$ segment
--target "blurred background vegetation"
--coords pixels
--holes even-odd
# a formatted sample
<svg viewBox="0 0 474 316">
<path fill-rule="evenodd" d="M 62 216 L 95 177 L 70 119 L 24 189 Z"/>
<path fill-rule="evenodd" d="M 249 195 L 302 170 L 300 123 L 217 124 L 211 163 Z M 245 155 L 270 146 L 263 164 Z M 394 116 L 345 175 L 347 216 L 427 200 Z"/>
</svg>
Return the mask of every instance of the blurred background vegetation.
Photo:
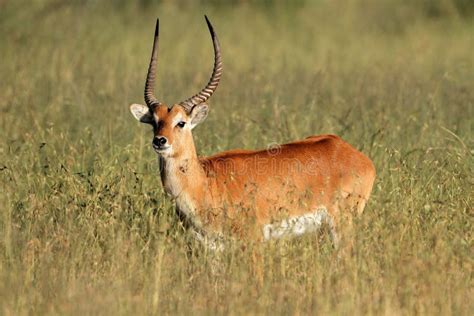
<svg viewBox="0 0 474 316">
<path fill-rule="evenodd" d="M 36 314 L 224 313 L 243 314 L 269 313 L 376 314 L 473 314 L 472 251 L 474 72 L 474 1 L 464 0 L 237 1 L 123 1 L 0 0 L 0 313 L 7 315 Z M 243 251 L 237 242 L 220 257 L 222 272 L 212 272 L 213 256 L 201 250 L 189 253 L 189 238 L 175 218 L 172 203 L 163 195 L 149 129 L 137 123 L 129 113 L 128 104 L 143 101 L 142 91 L 150 53 L 155 19 L 159 16 L 161 25 L 157 96 L 168 105 L 189 97 L 205 84 L 212 68 L 212 47 L 202 15 L 208 14 L 220 38 L 224 60 L 224 77 L 210 102 L 211 110 L 208 120 L 194 132 L 199 154 L 205 155 L 232 148 L 256 148 L 322 133 L 336 133 L 374 159 L 378 174 L 373 195 L 363 215 L 358 219 L 354 255 L 336 259 L 329 245 L 311 237 L 262 245 L 251 245 Z M 263 285 L 255 279 L 251 256 L 252 247 L 261 252 L 265 274 Z"/>
</svg>

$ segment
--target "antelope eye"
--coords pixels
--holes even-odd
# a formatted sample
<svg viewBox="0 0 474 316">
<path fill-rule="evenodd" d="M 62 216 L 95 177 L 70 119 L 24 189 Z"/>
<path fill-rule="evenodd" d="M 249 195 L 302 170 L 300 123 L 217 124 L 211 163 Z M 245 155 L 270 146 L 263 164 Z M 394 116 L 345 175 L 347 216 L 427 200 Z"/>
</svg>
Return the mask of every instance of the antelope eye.
<svg viewBox="0 0 474 316">
<path fill-rule="evenodd" d="M 185 126 L 186 122 L 182 121 L 177 124 L 177 126 L 181 128 L 183 128 Z"/>
</svg>

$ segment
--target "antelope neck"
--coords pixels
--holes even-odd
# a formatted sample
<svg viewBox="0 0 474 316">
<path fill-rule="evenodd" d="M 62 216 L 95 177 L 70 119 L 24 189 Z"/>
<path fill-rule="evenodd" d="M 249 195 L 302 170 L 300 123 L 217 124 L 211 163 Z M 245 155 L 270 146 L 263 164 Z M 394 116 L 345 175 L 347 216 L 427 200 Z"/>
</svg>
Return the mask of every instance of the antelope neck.
<svg viewBox="0 0 474 316">
<path fill-rule="evenodd" d="M 164 157 L 160 156 L 160 173 L 163 186 L 167 194 L 176 199 L 184 193 L 193 192 L 195 188 L 199 187 L 200 183 L 200 176 L 204 174 L 204 171 L 200 163 L 193 142 L 192 147 L 178 154 L 168 157 Z"/>
</svg>

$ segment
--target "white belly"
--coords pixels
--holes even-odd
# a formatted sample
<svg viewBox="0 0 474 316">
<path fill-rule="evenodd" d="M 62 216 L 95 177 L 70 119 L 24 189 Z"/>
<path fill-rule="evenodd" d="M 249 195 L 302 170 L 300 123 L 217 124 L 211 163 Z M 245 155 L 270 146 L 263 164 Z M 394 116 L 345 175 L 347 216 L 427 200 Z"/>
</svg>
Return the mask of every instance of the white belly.
<svg viewBox="0 0 474 316">
<path fill-rule="evenodd" d="M 325 207 L 322 206 L 317 208 L 314 212 L 308 213 L 298 216 L 290 217 L 279 222 L 267 224 L 263 226 L 263 235 L 265 240 L 278 239 L 287 236 L 300 236 L 307 233 L 313 233 L 319 231 L 323 224 L 328 224 L 331 230 L 331 234 L 333 234 L 333 228 L 332 219 L 329 215 Z"/>
</svg>

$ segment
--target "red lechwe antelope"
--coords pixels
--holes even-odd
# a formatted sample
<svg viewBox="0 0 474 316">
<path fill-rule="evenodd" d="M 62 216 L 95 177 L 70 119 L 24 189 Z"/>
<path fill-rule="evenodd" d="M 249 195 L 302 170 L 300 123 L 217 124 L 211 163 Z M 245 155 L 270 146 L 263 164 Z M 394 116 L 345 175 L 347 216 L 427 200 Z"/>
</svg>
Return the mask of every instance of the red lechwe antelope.
<svg viewBox="0 0 474 316">
<path fill-rule="evenodd" d="M 154 90 L 158 53 L 159 20 L 157 20 L 151 59 L 146 80 L 144 96 L 147 105 L 133 104 L 129 107 L 133 115 L 138 121 L 153 125 L 154 134 L 152 145 L 159 156 L 162 183 L 166 192 L 175 200 L 177 213 L 187 228 L 210 248 L 222 248 L 221 237 L 235 237 L 239 239 L 266 240 L 317 232 L 323 224 L 328 226 L 333 241 L 337 243 L 337 232 L 350 227 L 352 216 L 362 212 L 369 198 L 375 178 L 375 169 L 371 160 L 335 135 L 313 136 L 266 150 L 231 150 L 208 157 L 198 157 L 192 135 L 192 130 L 207 117 L 209 107 L 206 102 L 217 88 L 222 74 L 222 62 L 220 46 L 214 29 L 206 16 L 206 21 L 212 38 L 215 56 L 213 72 L 207 85 L 202 91 L 188 99 L 171 107 L 158 101 L 154 94 Z"/>
</svg>

